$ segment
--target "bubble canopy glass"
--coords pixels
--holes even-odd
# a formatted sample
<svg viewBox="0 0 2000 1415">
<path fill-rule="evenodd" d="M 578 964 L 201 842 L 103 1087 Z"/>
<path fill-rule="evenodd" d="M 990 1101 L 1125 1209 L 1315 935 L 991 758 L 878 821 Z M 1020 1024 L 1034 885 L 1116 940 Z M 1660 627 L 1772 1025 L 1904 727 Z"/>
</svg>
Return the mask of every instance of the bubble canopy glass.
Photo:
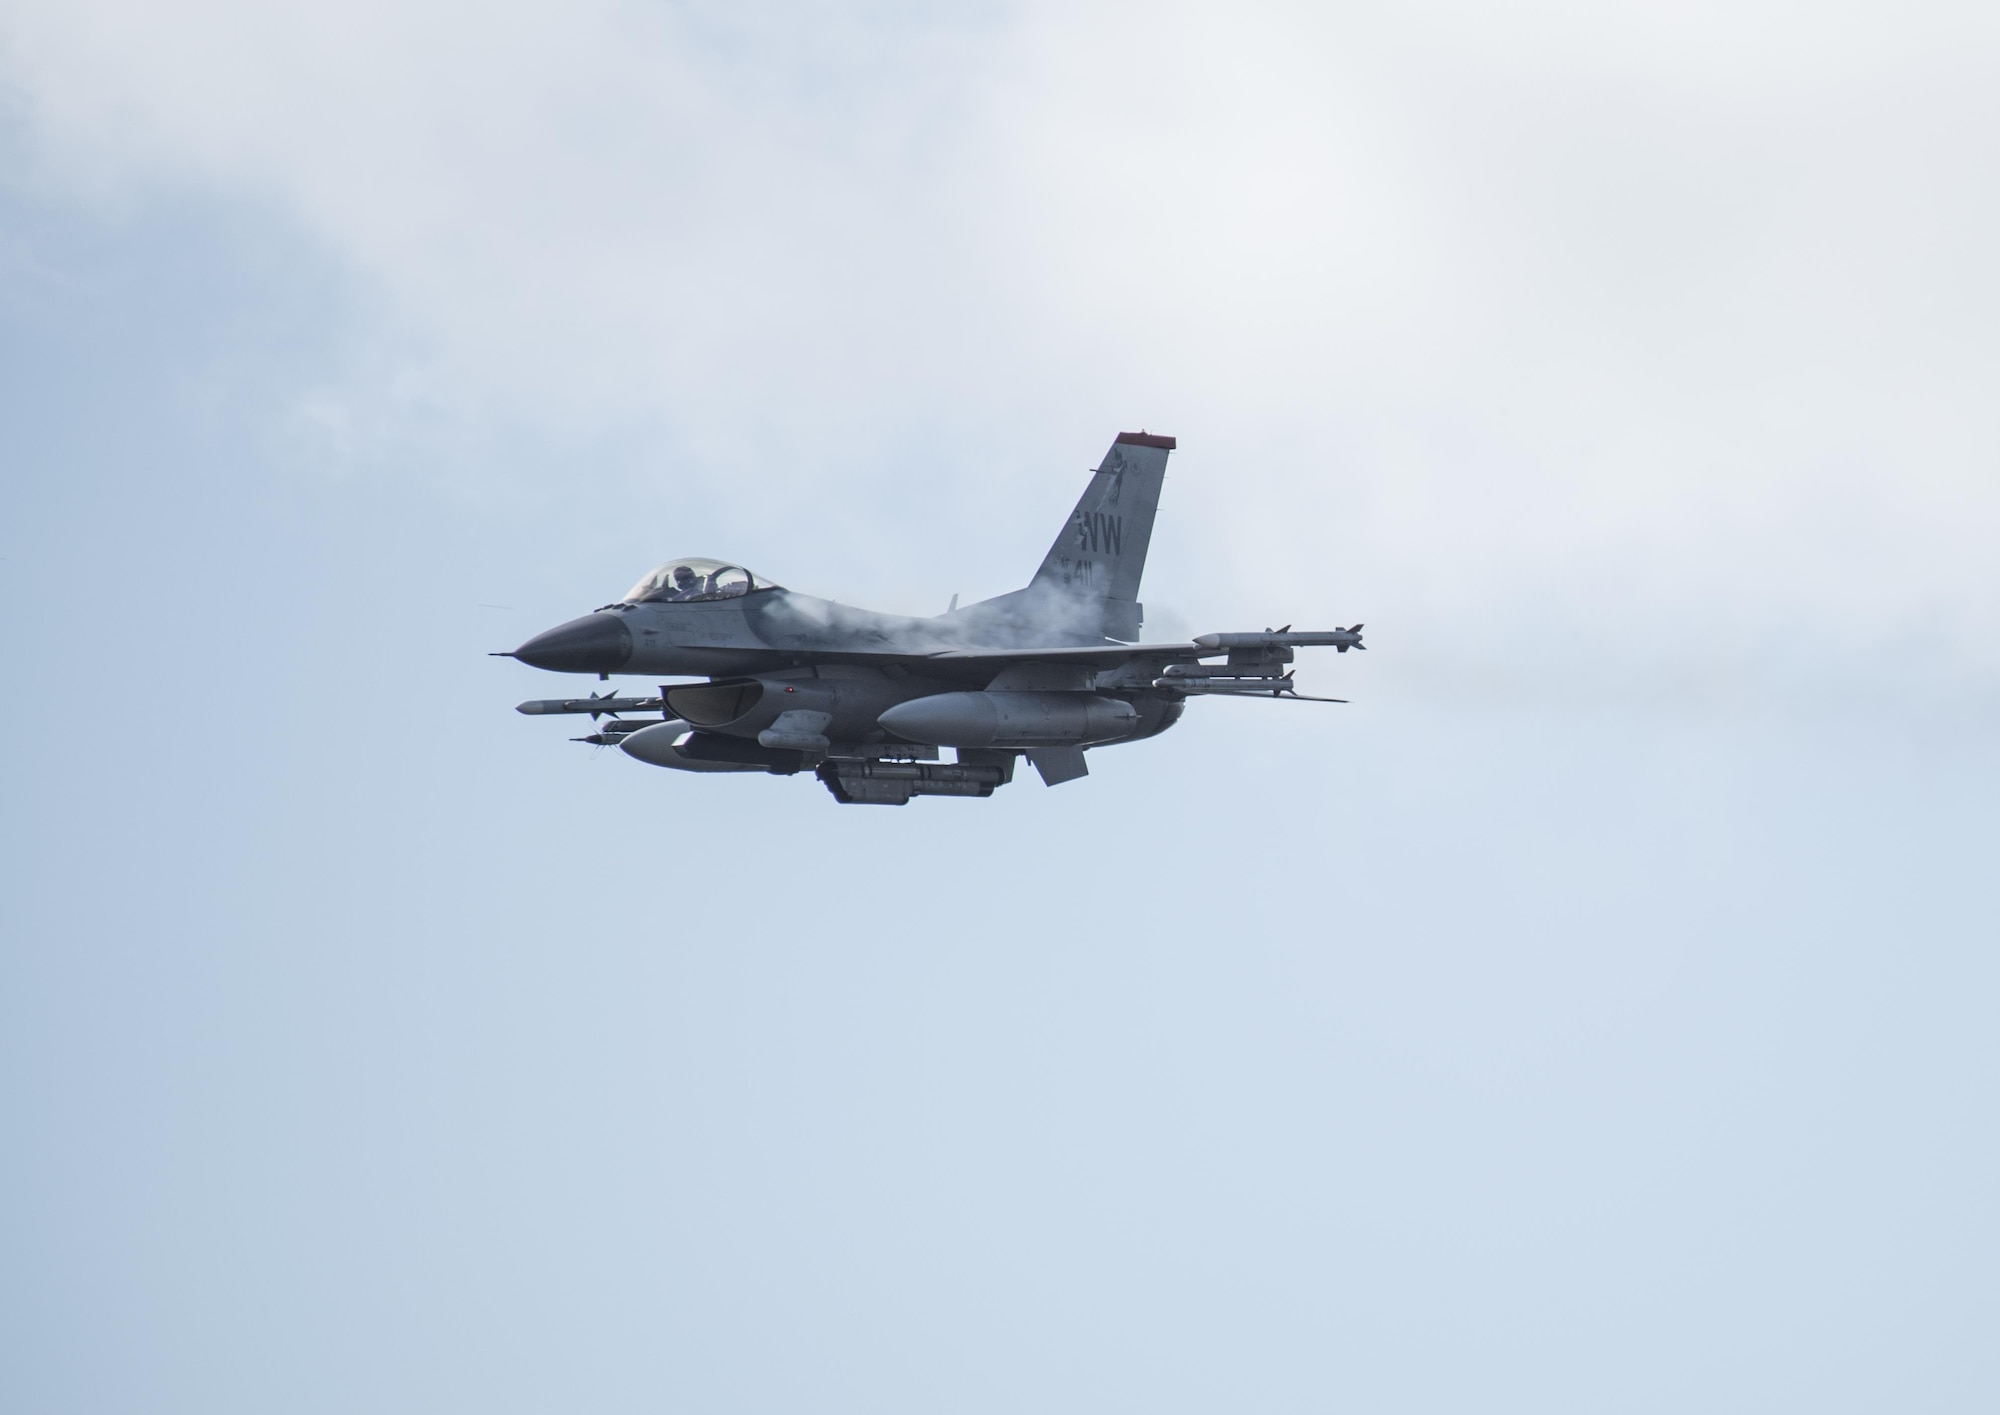
<svg viewBox="0 0 2000 1415">
<path fill-rule="evenodd" d="M 691 557 L 670 561 L 649 572 L 623 597 L 623 603 L 712 601 L 739 597 L 753 591 L 782 588 L 740 567 L 717 560 Z"/>
</svg>

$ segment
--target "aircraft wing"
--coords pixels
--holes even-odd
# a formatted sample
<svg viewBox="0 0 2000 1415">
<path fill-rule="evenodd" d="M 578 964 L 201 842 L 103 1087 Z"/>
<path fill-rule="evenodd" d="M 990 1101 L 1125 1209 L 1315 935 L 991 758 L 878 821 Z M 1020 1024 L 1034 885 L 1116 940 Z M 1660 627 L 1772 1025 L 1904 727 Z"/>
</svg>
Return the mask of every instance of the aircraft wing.
<svg viewBox="0 0 2000 1415">
<path fill-rule="evenodd" d="M 1057 690 L 1148 688 L 1179 693 L 1306 698 L 1297 692 L 1289 666 L 1298 647 L 1363 648 L 1359 624 L 1347 629 L 1298 632 L 1289 630 L 1201 635 L 1188 642 L 1151 644 L 1108 644 L 1070 647 L 944 650 L 925 655 L 925 662 L 984 674 L 991 671 L 988 689 Z M 1201 660 L 1226 656 L 1225 664 L 1206 664 Z"/>
<path fill-rule="evenodd" d="M 999 664 L 1040 661 L 1109 667 L 1142 659 L 1170 661 L 1211 656 L 1223 650 L 1205 649 L 1192 642 L 1153 644 L 1108 644 L 1076 647 L 987 649 L 980 648 L 943 650 L 923 655 L 929 661 L 958 662 L 991 661 Z"/>
<path fill-rule="evenodd" d="M 1332 647 L 1344 654 L 1349 648 L 1363 648 L 1360 623 L 1350 628 L 1321 631 L 1278 630 L 1203 634 L 1187 642 L 1148 644 L 1111 643 L 1073 647 L 938 650 L 924 656 L 928 659 L 948 661 L 989 660 L 1004 662 L 1041 661 L 1110 666 L 1141 660 L 1192 660 L 1229 654 L 1232 663 L 1254 661 L 1289 662 L 1298 647 Z"/>
<path fill-rule="evenodd" d="M 1363 647 L 1359 624 L 1350 628 L 1311 632 L 1276 631 L 1206 634 L 1185 642 L 1016 647 L 822 649 L 810 652 L 811 661 L 896 666 L 992 691 L 1164 690 L 1184 695 L 1225 694 L 1283 697 L 1310 701 L 1296 691 L 1289 666 L 1298 647 L 1327 646 L 1342 652 Z M 1201 660 L 1226 657 L 1225 664 L 1207 664 Z"/>
</svg>

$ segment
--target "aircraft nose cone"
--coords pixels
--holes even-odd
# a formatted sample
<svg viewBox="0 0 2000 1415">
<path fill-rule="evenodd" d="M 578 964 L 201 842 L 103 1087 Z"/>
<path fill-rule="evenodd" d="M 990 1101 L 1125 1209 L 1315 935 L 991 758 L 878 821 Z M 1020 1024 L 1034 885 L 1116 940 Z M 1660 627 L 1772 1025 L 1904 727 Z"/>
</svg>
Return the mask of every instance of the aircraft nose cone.
<svg viewBox="0 0 2000 1415">
<path fill-rule="evenodd" d="M 515 659 L 544 670 L 573 673 L 614 672 L 631 658 L 633 644 L 630 631 L 618 614 L 595 613 L 572 620 L 535 636 L 514 651 Z"/>
</svg>

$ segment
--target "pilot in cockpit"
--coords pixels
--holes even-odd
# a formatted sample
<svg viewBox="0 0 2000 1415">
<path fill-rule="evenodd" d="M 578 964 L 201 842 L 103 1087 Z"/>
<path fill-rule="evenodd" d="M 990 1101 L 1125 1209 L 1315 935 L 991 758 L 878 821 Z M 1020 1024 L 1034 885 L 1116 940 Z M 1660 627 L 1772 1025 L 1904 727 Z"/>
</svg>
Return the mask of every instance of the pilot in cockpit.
<svg viewBox="0 0 2000 1415">
<path fill-rule="evenodd" d="M 672 573 L 673 585 L 666 595 L 661 596 L 669 601 L 688 600 L 702 593 L 705 587 L 703 579 L 688 565 L 682 564 L 674 567 Z"/>
</svg>

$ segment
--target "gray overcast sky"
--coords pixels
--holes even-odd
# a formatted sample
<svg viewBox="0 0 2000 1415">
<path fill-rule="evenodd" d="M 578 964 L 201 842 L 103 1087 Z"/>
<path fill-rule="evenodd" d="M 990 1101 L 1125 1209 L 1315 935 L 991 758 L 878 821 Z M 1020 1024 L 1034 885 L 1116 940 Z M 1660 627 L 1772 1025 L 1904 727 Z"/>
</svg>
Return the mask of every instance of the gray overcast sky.
<svg viewBox="0 0 2000 1415">
<path fill-rule="evenodd" d="M 716 1410 L 1986 1411 L 2000 1401 L 1995 899 L 2000 527 L 2000 25 L 1973 5 L 852 6 L 113 3 L 0 4 L 0 601 L 12 650 L 0 714 L 5 887 L 0 893 L 0 1404 L 39 1411 Z M 1179 435 L 1143 597 L 1173 631 L 1368 622 L 1371 651 L 1305 665 L 1347 708 L 1206 702 L 1161 741 L 1096 755 L 1087 782 L 869 813 L 798 780 L 685 778 L 570 744 L 511 704 L 581 684 L 482 656 L 609 598 L 671 554 L 723 554 L 802 590 L 917 613 L 1023 582 L 1115 431 Z"/>
</svg>

